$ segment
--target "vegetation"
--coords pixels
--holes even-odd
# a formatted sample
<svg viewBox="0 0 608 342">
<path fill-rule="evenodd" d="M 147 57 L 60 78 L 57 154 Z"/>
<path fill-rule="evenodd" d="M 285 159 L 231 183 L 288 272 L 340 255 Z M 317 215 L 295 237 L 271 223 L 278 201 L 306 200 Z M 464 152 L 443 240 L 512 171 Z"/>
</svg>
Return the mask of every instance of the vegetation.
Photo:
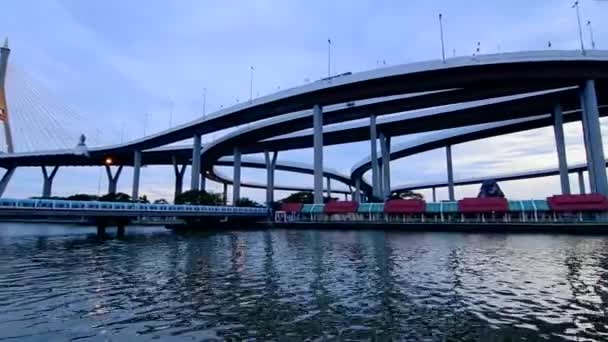
<svg viewBox="0 0 608 342">
<path fill-rule="evenodd" d="M 100 196 L 89 194 L 76 194 L 65 197 L 57 196 L 47 197 L 49 198 L 41 197 L 30 197 L 33 199 L 51 199 L 60 200 L 83 201 L 92 201 L 115 202 L 127 202 L 150 203 L 146 195 L 141 196 L 136 202 L 129 195 L 124 193 L 119 192 L 117 193 L 110 193 Z"/>
<path fill-rule="evenodd" d="M 220 194 L 212 193 L 208 193 L 205 191 L 190 190 L 182 193 L 175 198 L 175 204 L 182 204 L 205 205 L 223 205 L 223 196 Z"/>
<path fill-rule="evenodd" d="M 262 207 L 262 205 L 248 198 L 240 198 L 234 205 L 234 206 L 239 207 Z"/>
<path fill-rule="evenodd" d="M 424 199 L 424 197 L 422 194 L 418 193 L 408 190 L 395 194 L 392 194 L 390 198 L 391 199 Z"/>
<path fill-rule="evenodd" d="M 158 199 L 153 202 L 153 204 L 169 204 L 169 203 L 166 199 L 162 198 L 160 199 Z"/>
<path fill-rule="evenodd" d="M 292 194 L 285 198 L 279 201 L 279 203 L 294 203 L 313 204 L 314 202 L 314 196 L 312 192 L 306 191 L 302 191 L 300 192 L 292 193 Z M 324 203 L 331 201 L 337 200 L 337 198 L 324 197 L 323 200 Z"/>
</svg>

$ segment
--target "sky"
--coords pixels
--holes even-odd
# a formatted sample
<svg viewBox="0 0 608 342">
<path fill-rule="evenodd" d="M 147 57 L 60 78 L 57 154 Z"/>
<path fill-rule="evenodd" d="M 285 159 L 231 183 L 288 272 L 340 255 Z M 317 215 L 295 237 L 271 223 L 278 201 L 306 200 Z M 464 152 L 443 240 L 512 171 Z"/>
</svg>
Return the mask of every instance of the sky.
<svg viewBox="0 0 608 342">
<path fill-rule="evenodd" d="M 257 97 L 319 79 L 327 74 L 328 47 L 327 39 L 331 39 L 331 73 L 356 72 L 380 67 L 441 58 L 437 15 L 443 13 L 447 55 L 472 55 L 480 41 L 481 53 L 490 53 L 546 49 L 550 40 L 553 49 L 576 49 L 580 48 L 576 15 L 570 0 L 482 0 L 443 1 L 307 0 L 207 1 L 203 0 L 143 1 L 20 0 L 4 3 L 0 36 L 8 37 L 11 50 L 7 89 L 16 147 L 18 151 L 63 148 L 76 145 L 80 133 L 85 133 L 90 146 L 130 140 L 186 122 L 249 98 L 251 70 L 253 65 L 253 96 Z M 552 128 L 544 128 L 453 146 L 455 179 L 557 166 Z M 445 150 L 438 149 L 391 162 L 392 185 L 446 179 Z M 54 180 L 53 194 L 106 193 L 107 181 L 102 169 L 62 167 Z M 507 196 L 514 199 L 539 198 L 559 192 L 559 181 L 556 176 L 541 179 L 506 182 L 500 184 Z M 324 165 L 349 175 L 351 167 L 369 153 L 369 141 L 325 148 Z M 583 0 L 580 5 L 583 24 L 591 20 L 597 49 L 608 48 L 608 0 Z M 172 198 L 174 177 L 172 167 L 144 167 L 140 192 L 153 199 Z M 19 168 L 4 195 L 19 198 L 41 195 L 42 175 L 39 168 Z M 585 161 L 580 123 L 565 125 L 568 161 L 574 163 Z M 276 171 L 276 184 L 312 184 L 312 176 Z M 278 160 L 312 163 L 312 149 L 280 152 Z M 243 181 L 264 182 L 266 173 L 262 170 L 243 169 Z M 131 170 L 127 167 L 119 179 L 119 191 L 131 193 Z M 456 187 L 456 197 L 475 196 L 479 186 Z M 242 189 L 242 195 L 263 202 L 265 191 Z M 411 135 L 393 138 L 393 145 L 416 137 Z M 221 192 L 221 185 L 208 181 L 207 189 Z M 589 28 L 584 26 L 584 43 L 591 46 Z M 217 133 L 203 136 L 203 142 L 219 138 Z M 439 199 L 447 198 L 447 190 L 439 189 Z M 280 199 L 289 193 L 277 191 L 274 198 Z M 572 174 L 573 191 L 578 189 L 576 178 Z M 221 171 L 231 175 L 231 169 L 222 167 Z"/>
</svg>

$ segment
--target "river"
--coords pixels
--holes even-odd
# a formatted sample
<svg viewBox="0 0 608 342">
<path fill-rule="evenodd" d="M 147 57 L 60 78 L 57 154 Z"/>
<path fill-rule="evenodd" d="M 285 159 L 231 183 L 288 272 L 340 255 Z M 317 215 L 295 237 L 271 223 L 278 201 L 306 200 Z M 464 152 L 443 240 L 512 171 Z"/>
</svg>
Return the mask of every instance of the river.
<svg viewBox="0 0 608 342">
<path fill-rule="evenodd" d="M 248 230 L 180 234 L 157 227 L 129 227 L 124 238 L 97 239 L 94 228 L 55 225 L 0 223 L 0 340 L 49 341 L 60 340 L 123 341 L 158 339 L 163 341 L 245 339 L 272 340 L 331 340 L 488 341 L 550 340 L 595 341 L 608 340 L 608 237 L 531 234 L 401 233 L 392 231 Z"/>
</svg>

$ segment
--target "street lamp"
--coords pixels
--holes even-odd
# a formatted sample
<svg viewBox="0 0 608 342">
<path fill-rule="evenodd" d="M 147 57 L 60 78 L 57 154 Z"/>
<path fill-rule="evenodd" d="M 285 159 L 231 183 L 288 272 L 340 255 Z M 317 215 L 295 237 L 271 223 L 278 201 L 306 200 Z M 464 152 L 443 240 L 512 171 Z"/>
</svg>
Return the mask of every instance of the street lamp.
<svg viewBox="0 0 608 342">
<path fill-rule="evenodd" d="M 578 22 L 579 36 L 581 47 L 581 51 L 584 56 L 585 52 L 585 48 L 584 45 L 582 28 L 581 23 L 579 6 L 579 2 L 578 0 L 573 3 L 572 8 L 576 8 L 577 20 Z"/>
<path fill-rule="evenodd" d="M 440 35 L 441 42 L 442 56 L 442 60 L 445 64 L 445 53 L 444 38 L 442 20 L 442 15 L 440 12 L 439 17 Z"/>
<path fill-rule="evenodd" d="M 328 63 L 327 68 L 328 78 L 331 77 L 331 39 L 329 39 L 327 40 L 328 44 Z"/>
<path fill-rule="evenodd" d="M 590 20 L 588 20 L 587 23 L 587 25 L 589 29 L 590 37 L 591 41 L 591 45 L 592 49 L 595 49 L 596 44 L 595 43 L 592 27 L 592 24 Z"/>
<path fill-rule="evenodd" d="M 108 165 L 112 165 L 113 161 L 111 157 L 107 157 L 105 160 L 105 164 Z"/>
</svg>

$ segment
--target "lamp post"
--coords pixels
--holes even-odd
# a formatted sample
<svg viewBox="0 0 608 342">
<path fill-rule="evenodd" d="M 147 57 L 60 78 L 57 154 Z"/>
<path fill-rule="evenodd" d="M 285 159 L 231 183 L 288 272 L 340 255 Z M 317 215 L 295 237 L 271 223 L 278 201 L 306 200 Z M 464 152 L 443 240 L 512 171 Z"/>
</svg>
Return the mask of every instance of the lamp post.
<svg viewBox="0 0 608 342">
<path fill-rule="evenodd" d="M 587 27 L 589 28 L 589 32 L 591 41 L 591 45 L 592 49 L 595 49 L 596 44 L 594 38 L 592 26 L 592 23 L 589 19 L 587 22 Z"/>
<path fill-rule="evenodd" d="M 331 39 L 329 39 L 327 40 L 328 44 L 328 63 L 327 68 L 328 78 L 331 77 Z"/>
<path fill-rule="evenodd" d="M 585 54 L 585 50 L 583 36 L 582 28 L 581 23 L 579 6 L 579 2 L 578 0 L 573 3 L 572 8 L 576 8 L 577 19 L 579 32 L 579 36 L 581 47 L 581 51 L 583 55 Z"/>
<path fill-rule="evenodd" d="M 442 60 L 445 64 L 445 53 L 444 38 L 442 20 L 442 15 L 440 12 L 439 17 L 440 35 L 441 42 L 442 56 Z"/>
</svg>

